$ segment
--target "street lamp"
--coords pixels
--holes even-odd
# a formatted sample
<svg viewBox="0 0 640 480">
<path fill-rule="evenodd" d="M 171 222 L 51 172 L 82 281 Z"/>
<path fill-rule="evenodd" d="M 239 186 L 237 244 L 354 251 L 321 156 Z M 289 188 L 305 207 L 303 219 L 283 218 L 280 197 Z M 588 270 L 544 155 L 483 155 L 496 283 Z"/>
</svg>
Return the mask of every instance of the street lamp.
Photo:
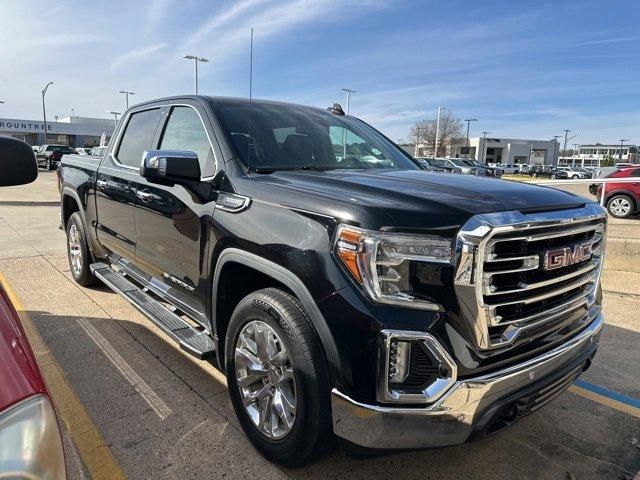
<svg viewBox="0 0 640 480">
<path fill-rule="evenodd" d="M 194 83 L 195 93 L 197 96 L 198 92 L 198 62 L 202 62 L 204 63 L 209 62 L 209 60 L 205 58 L 193 55 L 184 55 L 183 58 L 193 60 L 194 62 L 194 77 L 195 75 Z"/>
<path fill-rule="evenodd" d="M 483 151 L 482 162 L 485 163 L 486 163 L 486 155 L 487 151 L 486 144 L 486 138 L 487 134 L 492 133 L 488 131 L 483 131 Z"/>
<path fill-rule="evenodd" d="M 135 92 L 129 91 L 122 91 L 122 90 L 118 93 L 125 94 L 126 100 L 126 108 L 128 111 L 129 105 L 129 95 L 135 95 Z"/>
<path fill-rule="evenodd" d="M 350 109 L 350 98 L 351 94 L 356 92 L 356 91 L 351 89 L 345 88 L 340 89 L 345 92 L 346 92 L 347 96 L 347 108 L 346 113 L 348 116 Z"/>
<path fill-rule="evenodd" d="M 45 130 L 44 135 L 44 144 L 48 143 L 47 142 L 47 126 L 46 113 L 45 100 L 45 96 L 49 86 L 54 84 L 54 82 L 48 82 L 42 91 L 42 102 L 43 110 L 44 130 Z"/>
<path fill-rule="evenodd" d="M 466 141 L 465 145 L 466 149 L 466 157 L 464 158 L 468 158 L 469 154 L 469 133 L 470 123 L 474 121 L 479 121 L 476 119 L 466 119 L 463 121 L 467 122 L 466 137 Z"/>
<path fill-rule="evenodd" d="M 121 112 L 112 111 L 108 110 L 105 110 L 106 113 L 114 115 L 114 123 L 115 127 L 117 127 L 118 121 L 118 115 L 121 115 Z"/>
<path fill-rule="evenodd" d="M 629 140 L 627 139 L 621 139 L 620 142 L 620 149 L 619 153 L 618 162 L 621 163 L 622 159 L 622 153 L 623 143 Z"/>
</svg>

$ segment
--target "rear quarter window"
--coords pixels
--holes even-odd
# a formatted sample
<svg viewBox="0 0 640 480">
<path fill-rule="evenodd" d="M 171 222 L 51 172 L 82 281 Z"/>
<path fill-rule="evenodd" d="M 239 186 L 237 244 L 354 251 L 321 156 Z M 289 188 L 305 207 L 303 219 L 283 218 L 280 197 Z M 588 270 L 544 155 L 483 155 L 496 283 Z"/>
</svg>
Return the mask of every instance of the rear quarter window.
<svg viewBox="0 0 640 480">
<path fill-rule="evenodd" d="M 143 152 L 151 148 L 156 129 L 160 119 L 160 109 L 158 108 L 134 113 L 130 116 L 126 126 L 121 140 L 116 153 L 116 159 L 123 165 L 136 168 L 140 166 Z"/>
</svg>

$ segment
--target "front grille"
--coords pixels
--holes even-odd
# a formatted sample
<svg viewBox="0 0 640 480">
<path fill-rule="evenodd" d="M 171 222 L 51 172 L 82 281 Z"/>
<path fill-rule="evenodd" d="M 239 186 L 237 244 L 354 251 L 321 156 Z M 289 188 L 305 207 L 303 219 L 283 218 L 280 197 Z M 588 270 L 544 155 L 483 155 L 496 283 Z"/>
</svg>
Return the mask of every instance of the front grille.
<svg viewBox="0 0 640 480">
<path fill-rule="evenodd" d="M 467 307 L 467 315 L 472 317 L 481 348 L 498 348 L 511 345 L 517 340 L 559 328 L 583 316 L 595 301 L 595 295 L 601 268 L 606 223 L 604 212 L 596 205 L 590 204 L 581 209 L 539 213 L 528 215 L 517 212 L 479 216 L 471 226 L 482 235 L 474 238 L 464 228 L 459 241 L 468 253 L 461 259 L 456 281 L 456 289 L 462 305 Z M 466 256 L 466 270 L 473 269 L 473 273 L 462 274 L 462 262 Z M 475 297 L 475 305 L 470 305 L 471 286 Z M 501 217 L 506 217 L 506 224 L 500 224 Z"/>
</svg>

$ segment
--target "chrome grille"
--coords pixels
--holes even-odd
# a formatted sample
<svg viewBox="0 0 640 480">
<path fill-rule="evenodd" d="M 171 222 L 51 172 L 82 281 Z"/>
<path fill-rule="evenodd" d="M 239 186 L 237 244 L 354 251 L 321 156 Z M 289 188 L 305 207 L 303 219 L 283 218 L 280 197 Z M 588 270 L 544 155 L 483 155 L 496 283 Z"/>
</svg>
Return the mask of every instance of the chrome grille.
<svg viewBox="0 0 640 480">
<path fill-rule="evenodd" d="M 456 275 L 456 290 L 464 317 L 470 322 L 479 347 L 488 349 L 504 347 L 529 334 L 555 330 L 581 316 L 585 316 L 594 303 L 603 258 L 606 217 L 604 211 L 597 204 L 588 204 L 582 208 L 526 215 L 520 212 L 508 212 L 474 216 L 463 228 L 458 237 L 459 266 Z M 561 264 L 547 265 L 548 258 L 555 259 Z"/>
</svg>

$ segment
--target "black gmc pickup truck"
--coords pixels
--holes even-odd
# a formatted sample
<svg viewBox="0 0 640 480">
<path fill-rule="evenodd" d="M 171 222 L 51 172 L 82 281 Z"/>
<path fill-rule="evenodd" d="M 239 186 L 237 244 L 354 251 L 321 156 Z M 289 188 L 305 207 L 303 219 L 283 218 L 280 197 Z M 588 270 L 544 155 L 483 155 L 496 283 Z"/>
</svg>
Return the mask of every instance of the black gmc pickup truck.
<svg viewBox="0 0 640 480">
<path fill-rule="evenodd" d="M 274 102 L 185 95 L 144 103 L 127 110 L 102 158 L 72 155 L 63 157 L 59 172 L 62 224 L 67 233 L 69 263 L 74 279 L 84 287 L 99 279 L 120 294 L 191 354 L 213 361 L 227 375 L 230 398 L 246 435 L 265 456 L 283 465 L 301 465 L 323 453 L 335 435 L 348 450 L 355 453 L 446 446 L 474 440 L 503 429 L 562 393 L 589 366 L 596 351 L 603 323 L 600 285 L 606 223 L 605 211 L 595 202 L 558 190 L 495 179 L 427 172 L 390 140 L 358 118 L 344 115 L 338 104 L 327 110 Z"/>
</svg>

